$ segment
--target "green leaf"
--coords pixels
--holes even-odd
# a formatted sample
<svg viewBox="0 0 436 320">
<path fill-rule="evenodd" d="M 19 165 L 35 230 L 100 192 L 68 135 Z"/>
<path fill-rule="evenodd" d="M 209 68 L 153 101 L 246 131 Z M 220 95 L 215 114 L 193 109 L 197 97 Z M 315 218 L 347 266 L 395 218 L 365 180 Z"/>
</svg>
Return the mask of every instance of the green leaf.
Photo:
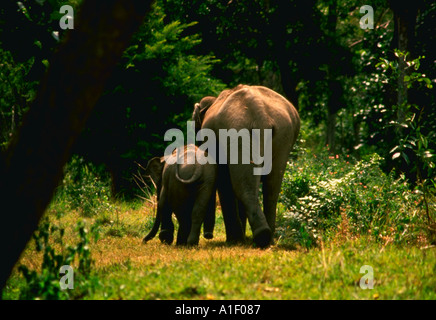
<svg viewBox="0 0 436 320">
<path fill-rule="evenodd" d="M 427 151 L 424 152 L 424 157 L 427 158 L 432 158 L 434 156 L 431 152 Z"/>
<path fill-rule="evenodd" d="M 408 154 L 402 153 L 401 154 L 403 158 L 406 162 L 408 165 L 410 162 L 410 161 L 407 155 Z"/>
<path fill-rule="evenodd" d="M 392 160 L 394 160 L 398 158 L 399 156 L 400 158 L 401 152 L 397 152 L 392 156 Z"/>
<path fill-rule="evenodd" d="M 392 149 L 391 150 L 389 153 L 392 153 L 400 147 L 398 145 L 396 146 Z"/>
</svg>

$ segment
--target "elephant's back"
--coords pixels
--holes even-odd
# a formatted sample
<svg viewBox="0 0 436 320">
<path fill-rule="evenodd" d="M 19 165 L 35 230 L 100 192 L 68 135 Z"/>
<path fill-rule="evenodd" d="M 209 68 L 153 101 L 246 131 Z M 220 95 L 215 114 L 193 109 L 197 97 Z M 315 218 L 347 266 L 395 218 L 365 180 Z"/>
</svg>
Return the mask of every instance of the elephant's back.
<svg viewBox="0 0 436 320">
<path fill-rule="evenodd" d="M 267 111 L 268 116 L 273 119 L 276 129 L 282 128 L 283 133 L 289 136 L 291 140 L 295 141 L 300 129 L 300 120 L 299 113 L 291 102 L 284 97 L 278 93 L 268 88 L 261 86 L 255 86 L 251 88 L 256 91 L 258 95 L 263 97 Z"/>
<path fill-rule="evenodd" d="M 239 86 L 229 93 L 226 93 L 225 99 L 218 97 L 217 101 L 209 110 L 205 119 L 203 127 L 219 129 L 229 129 L 233 128 L 238 130 L 243 129 L 276 129 L 279 127 L 288 127 L 290 131 L 292 127 L 299 127 L 300 120 L 297 111 L 289 101 L 275 91 L 262 86 Z"/>
</svg>

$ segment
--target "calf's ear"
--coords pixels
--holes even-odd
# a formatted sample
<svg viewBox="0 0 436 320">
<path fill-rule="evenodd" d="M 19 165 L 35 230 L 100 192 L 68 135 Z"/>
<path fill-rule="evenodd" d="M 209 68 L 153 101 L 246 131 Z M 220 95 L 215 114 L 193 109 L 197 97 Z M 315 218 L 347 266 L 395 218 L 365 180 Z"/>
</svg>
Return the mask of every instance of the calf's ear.
<svg viewBox="0 0 436 320">
<path fill-rule="evenodd" d="M 163 157 L 155 157 L 150 160 L 149 160 L 146 168 L 144 174 L 151 177 L 151 178 L 158 187 L 161 184 L 162 176 L 163 169 L 165 164 L 164 159 Z"/>
</svg>

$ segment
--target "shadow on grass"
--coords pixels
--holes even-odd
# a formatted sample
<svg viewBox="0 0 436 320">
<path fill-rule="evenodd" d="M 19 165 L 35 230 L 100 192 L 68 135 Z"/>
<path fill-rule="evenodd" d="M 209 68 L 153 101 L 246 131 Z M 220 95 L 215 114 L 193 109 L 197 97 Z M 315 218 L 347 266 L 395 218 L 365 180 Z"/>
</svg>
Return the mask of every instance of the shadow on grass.
<svg viewBox="0 0 436 320">
<path fill-rule="evenodd" d="M 220 248 L 233 248 L 238 247 L 253 248 L 254 244 L 251 242 L 247 241 L 247 240 L 242 243 L 238 242 L 228 242 L 224 240 L 210 240 L 206 242 L 205 242 L 203 246 L 203 248 L 209 249 Z"/>
<path fill-rule="evenodd" d="M 206 249 L 225 248 L 240 248 L 253 249 L 266 250 L 270 249 L 277 250 L 292 251 L 296 251 L 300 249 L 296 244 L 292 243 L 287 243 L 281 242 L 277 239 L 274 239 L 274 244 L 266 248 L 258 248 L 254 243 L 252 237 L 247 237 L 243 243 L 239 242 L 228 242 L 225 240 L 216 240 L 212 239 L 207 241 L 201 246 Z"/>
</svg>

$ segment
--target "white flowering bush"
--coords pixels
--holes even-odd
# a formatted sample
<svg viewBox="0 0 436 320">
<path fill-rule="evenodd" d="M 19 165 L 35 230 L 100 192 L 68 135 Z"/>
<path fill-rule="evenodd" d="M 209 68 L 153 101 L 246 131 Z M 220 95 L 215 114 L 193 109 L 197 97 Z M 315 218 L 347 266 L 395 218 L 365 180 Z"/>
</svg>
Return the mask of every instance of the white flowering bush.
<svg viewBox="0 0 436 320">
<path fill-rule="evenodd" d="M 395 178 L 393 173 L 387 175 L 380 169 L 381 157 L 376 154 L 371 155 L 368 159 L 358 161 L 352 160 L 350 156 L 330 155 L 326 153 L 322 155 L 315 155 L 306 150 L 301 149 L 298 161 L 288 164 L 285 174 L 279 201 L 283 204 L 285 209 L 279 214 L 277 232 L 279 242 L 310 247 L 316 245 L 321 236 L 326 237 L 334 236 L 345 224 L 347 230 L 343 231 L 349 236 L 368 235 L 378 240 L 388 240 L 398 242 L 411 241 L 417 238 L 418 221 L 421 217 L 419 195 L 411 189 L 403 176 Z"/>
</svg>

